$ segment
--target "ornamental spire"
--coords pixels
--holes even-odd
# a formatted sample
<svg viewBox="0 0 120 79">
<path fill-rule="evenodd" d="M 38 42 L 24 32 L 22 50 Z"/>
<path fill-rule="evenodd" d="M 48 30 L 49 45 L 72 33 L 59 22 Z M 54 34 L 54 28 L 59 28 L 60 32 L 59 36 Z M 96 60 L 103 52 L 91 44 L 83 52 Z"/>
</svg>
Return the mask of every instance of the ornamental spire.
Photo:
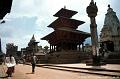
<svg viewBox="0 0 120 79">
<path fill-rule="evenodd" d="M 91 0 L 91 1 L 89 5 L 94 5 L 94 0 Z"/>
<path fill-rule="evenodd" d="M 91 2 L 94 2 L 94 0 L 91 0 Z"/>
<path fill-rule="evenodd" d="M 113 12 L 113 10 L 110 6 L 110 4 L 108 4 L 108 8 L 107 12 L 110 13 L 108 12 Z"/>
<path fill-rule="evenodd" d="M 64 5 L 64 9 L 66 9 L 66 5 Z"/>
<path fill-rule="evenodd" d="M 108 4 L 108 8 L 110 8 L 110 4 Z"/>
<path fill-rule="evenodd" d="M 36 41 L 34 35 L 34 33 L 30 41 Z"/>
</svg>

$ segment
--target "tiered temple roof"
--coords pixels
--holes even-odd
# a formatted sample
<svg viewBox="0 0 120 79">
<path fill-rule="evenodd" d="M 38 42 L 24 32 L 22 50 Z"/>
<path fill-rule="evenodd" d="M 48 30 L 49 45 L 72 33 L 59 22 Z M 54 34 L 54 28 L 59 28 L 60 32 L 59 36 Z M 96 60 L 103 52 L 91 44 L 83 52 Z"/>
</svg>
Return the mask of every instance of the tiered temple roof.
<svg viewBox="0 0 120 79">
<path fill-rule="evenodd" d="M 63 17 L 70 18 L 78 12 L 76 11 L 70 10 L 63 8 L 60 10 L 54 15 L 52 16 L 59 17 Z"/>
<path fill-rule="evenodd" d="M 86 22 L 82 21 L 76 20 L 74 19 L 72 19 L 70 18 L 78 12 L 71 10 L 70 10 L 64 8 L 60 9 L 54 16 L 59 18 L 57 19 L 48 26 L 49 27 L 53 28 L 54 30 L 55 31 L 40 39 L 45 40 L 46 40 L 51 44 L 49 45 L 53 45 L 57 47 L 60 46 L 60 48 L 62 48 L 61 46 L 66 46 L 66 44 L 69 48 L 68 44 L 71 45 L 76 46 L 82 44 L 83 40 L 84 42 L 86 38 L 91 36 L 90 35 L 89 33 L 88 33 L 77 30 L 75 30 L 79 27 L 78 26 Z M 61 45 L 62 44 L 64 45 Z"/>
<path fill-rule="evenodd" d="M 85 22 L 73 19 L 71 19 L 64 17 L 60 17 L 57 19 L 48 26 L 48 27 L 57 28 L 65 27 L 75 29 L 77 29 L 79 25 L 84 24 L 82 23 L 86 23 Z"/>
</svg>

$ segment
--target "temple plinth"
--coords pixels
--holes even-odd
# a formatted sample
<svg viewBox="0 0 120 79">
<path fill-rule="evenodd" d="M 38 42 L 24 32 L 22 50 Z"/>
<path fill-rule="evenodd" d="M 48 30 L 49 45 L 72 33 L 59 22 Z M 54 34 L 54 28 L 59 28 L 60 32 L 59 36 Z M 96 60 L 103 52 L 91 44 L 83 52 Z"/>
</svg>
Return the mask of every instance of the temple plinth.
<svg viewBox="0 0 120 79">
<path fill-rule="evenodd" d="M 85 23 L 86 22 L 77 20 L 70 18 L 78 12 L 71 10 L 70 10 L 64 8 L 60 9 L 54 16 L 59 18 L 57 19 L 49 25 L 47 26 L 53 28 L 54 30 L 53 32 L 42 38 L 40 39 L 45 40 L 47 40 L 49 42 L 50 46 L 50 53 L 56 55 L 56 57 L 49 57 L 50 61 L 51 59 L 53 60 L 57 60 L 56 63 L 63 63 L 74 62 L 78 62 L 78 60 L 80 61 L 79 57 L 80 53 L 80 45 L 82 45 L 86 38 L 90 37 L 90 34 L 82 31 L 76 30 L 80 24 L 81 25 Z M 72 52 L 70 51 L 76 51 L 79 53 Z M 79 51 L 78 49 L 79 47 Z"/>
</svg>

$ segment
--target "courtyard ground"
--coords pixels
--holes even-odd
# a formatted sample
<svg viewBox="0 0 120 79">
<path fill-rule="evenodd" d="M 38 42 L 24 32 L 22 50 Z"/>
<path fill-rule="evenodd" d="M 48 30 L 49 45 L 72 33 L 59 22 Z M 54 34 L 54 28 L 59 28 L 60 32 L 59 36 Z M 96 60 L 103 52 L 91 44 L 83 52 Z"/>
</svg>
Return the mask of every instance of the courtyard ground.
<svg viewBox="0 0 120 79">
<path fill-rule="evenodd" d="M 120 79 L 120 65 L 114 64 L 108 64 L 104 66 L 99 67 L 87 66 L 84 64 L 76 63 L 78 64 L 37 64 L 37 66 L 35 70 L 35 72 L 33 75 L 31 72 L 31 66 L 30 64 L 26 65 L 20 64 L 16 65 L 15 70 L 15 72 L 12 77 L 6 77 L 6 73 L 5 73 L 7 69 L 8 68 L 4 65 L 0 65 L 0 79 Z"/>
</svg>

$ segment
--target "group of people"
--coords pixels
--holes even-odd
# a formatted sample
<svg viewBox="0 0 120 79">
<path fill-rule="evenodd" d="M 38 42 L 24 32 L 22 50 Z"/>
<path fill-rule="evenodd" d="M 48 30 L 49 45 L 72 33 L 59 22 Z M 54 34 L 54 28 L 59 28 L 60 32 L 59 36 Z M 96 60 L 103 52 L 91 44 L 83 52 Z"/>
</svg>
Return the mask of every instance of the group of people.
<svg viewBox="0 0 120 79">
<path fill-rule="evenodd" d="M 10 56 L 6 56 L 5 59 L 5 63 L 7 67 L 7 72 L 6 70 L 7 77 L 11 77 L 12 75 L 15 71 L 16 60 L 15 59 L 12 55 L 8 55 Z M 32 71 L 33 75 L 35 72 L 35 68 L 37 59 L 35 55 L 31 56 L 31 58 Z M 26 61 L 23 61 L 23 65 L 24 63 Z"/>
</svg>

